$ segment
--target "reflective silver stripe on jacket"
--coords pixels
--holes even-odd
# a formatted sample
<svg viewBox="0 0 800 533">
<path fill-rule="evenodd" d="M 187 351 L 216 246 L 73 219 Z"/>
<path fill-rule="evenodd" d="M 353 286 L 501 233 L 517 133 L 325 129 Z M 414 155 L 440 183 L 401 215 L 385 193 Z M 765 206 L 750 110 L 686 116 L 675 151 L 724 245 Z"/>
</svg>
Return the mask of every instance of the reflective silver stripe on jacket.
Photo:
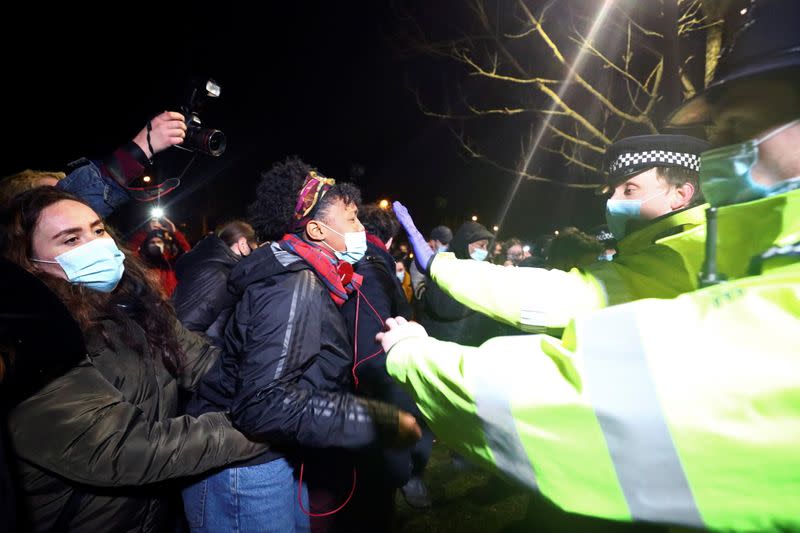
<svg viewBox="0 0 800 533">
<path fill-rule="evenodd" d="M 591 315 L 590 319 L 577 321 L 579 352 L 584 360 L 587 390 L 604 435 L 623 492 L 631 514 L 635 520 L 664 522 L 699 527 L 704 525 L 661 408 L 634 316 L 628 311 L 627 306 L 615 306 Z M 676 343 L 675 350 L 681 350 L 680 346 Z"/>
<path fill-rule="evenodd" d="M 483 373 L 479 373 L 475 383 L 475 399 L 477 413 L 483 423 L 484 434 L 495 460 L 495 464 L 501 471 L 517 480 L 525 486 L 535 490 L 538 489 L 533 468 L 521 441 L 507 396 L 506 390 L 500 389 L 494 384 L 484 379 Z"/>
</svg>

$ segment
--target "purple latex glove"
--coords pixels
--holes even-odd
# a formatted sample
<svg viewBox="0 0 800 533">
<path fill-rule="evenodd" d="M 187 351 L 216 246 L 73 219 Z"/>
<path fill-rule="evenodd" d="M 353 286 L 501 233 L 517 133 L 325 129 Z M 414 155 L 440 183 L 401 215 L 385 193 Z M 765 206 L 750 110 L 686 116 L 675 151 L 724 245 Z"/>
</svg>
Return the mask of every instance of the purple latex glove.
<svg viewBox="0 0 800 533">
<path fill-rule="evenodd" d="M 426 240 L 416 227 L 406 207 L 396 200 L 393 204 L 393 210 L 398 220 L 406 232 L 414 252 L 415 262 L 422 272 L 427 273 L 434 254 Z"/>
</svg>

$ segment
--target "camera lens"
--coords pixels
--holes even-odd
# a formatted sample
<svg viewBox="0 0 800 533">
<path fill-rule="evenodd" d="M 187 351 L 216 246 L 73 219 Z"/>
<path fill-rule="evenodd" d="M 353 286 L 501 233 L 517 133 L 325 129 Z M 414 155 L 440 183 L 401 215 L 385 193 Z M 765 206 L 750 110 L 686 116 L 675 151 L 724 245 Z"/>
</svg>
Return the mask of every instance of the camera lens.
<svg viewBox="0 0 800 533">
<path fill-rule="evenodd" d="M 198 150 L 213 156 L 219 156 L 226 150 L 226 138 L 223 132 L 215 129 L 205 128 L 190 124 L 187 130 L 186 136 L 183 143 L 180 147 L 191 151 Z"/>
<path fill-rule="evenodd" d="M 210 130 L 206 142 L 206 152 L 213 156 L 219 156 L 226 150 L 226 138 L 224 133 L 219 130 Z"/>
</svg>

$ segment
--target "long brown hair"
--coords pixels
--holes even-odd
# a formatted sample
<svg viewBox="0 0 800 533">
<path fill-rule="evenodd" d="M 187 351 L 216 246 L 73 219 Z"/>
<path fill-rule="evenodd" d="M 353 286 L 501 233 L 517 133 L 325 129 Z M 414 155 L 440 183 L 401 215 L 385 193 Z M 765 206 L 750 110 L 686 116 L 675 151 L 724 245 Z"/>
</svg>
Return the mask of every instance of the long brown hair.
<svg viewBox="0 0 800 533">
<path fill-rule="evenodd" d="M 78 324 L 86 338 L 91 333 L 100 333 L 110 347 L 110 339 L 100 321 L 110 319 L 123 328 L 122 340 L 134 350 L 142 352 L 145 347 L 136 342 L 136 333 L 131 321 L 135 322 L 144 332 L 150 352 L 155 356 L 160 356 L 167 368 L 174 374 L 180 370 L 184 355 L 178 343 L 175 330 L 176 319 L 174 309 L 147 275 L 146 270 L 137 257 L 122 247 L 125 258 L 125 270 L 119 285 L 111 293 L 103 293 L 49 274 L 38 269 L 30 259 L 32 252 L 32 236 L 44 209 L 60 201 L 69 200 L 85 203 L 70 194 L 53 187 L 44 186 L 17 195 L 0 217 L 0 254 L 40 278 L 59 296 Z"/>
</svg>

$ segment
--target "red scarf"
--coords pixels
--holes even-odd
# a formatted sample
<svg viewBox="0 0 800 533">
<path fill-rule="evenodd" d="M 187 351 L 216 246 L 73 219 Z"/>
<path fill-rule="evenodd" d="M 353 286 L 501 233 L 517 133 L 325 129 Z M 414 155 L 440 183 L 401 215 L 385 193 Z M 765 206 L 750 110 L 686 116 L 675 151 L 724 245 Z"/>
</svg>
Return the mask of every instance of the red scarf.
<svg viewBox="0 0 800 533">
<path fill-rule="evenodd" d="M 286 234 L 280 242 L 281 248 L 302 258 L 325 284 L 329 291 L 331 297 L 338 307 L 342 306 L 348 298 L 350 294 L 354 292 L 361 286 L 363 279 L 361 275 L 354 273 L 352 265 L 345 261 L 340 261 L 330 252 L 307 242 L 292 234 Z"/>
<path fill-rule="evenodd" d="M 384 243 L 376 236 L 368 232 L 367 231 L 366 236 L 367 241 L 370 242 L 381 250 L 388 252 Z"/>
</svg>

